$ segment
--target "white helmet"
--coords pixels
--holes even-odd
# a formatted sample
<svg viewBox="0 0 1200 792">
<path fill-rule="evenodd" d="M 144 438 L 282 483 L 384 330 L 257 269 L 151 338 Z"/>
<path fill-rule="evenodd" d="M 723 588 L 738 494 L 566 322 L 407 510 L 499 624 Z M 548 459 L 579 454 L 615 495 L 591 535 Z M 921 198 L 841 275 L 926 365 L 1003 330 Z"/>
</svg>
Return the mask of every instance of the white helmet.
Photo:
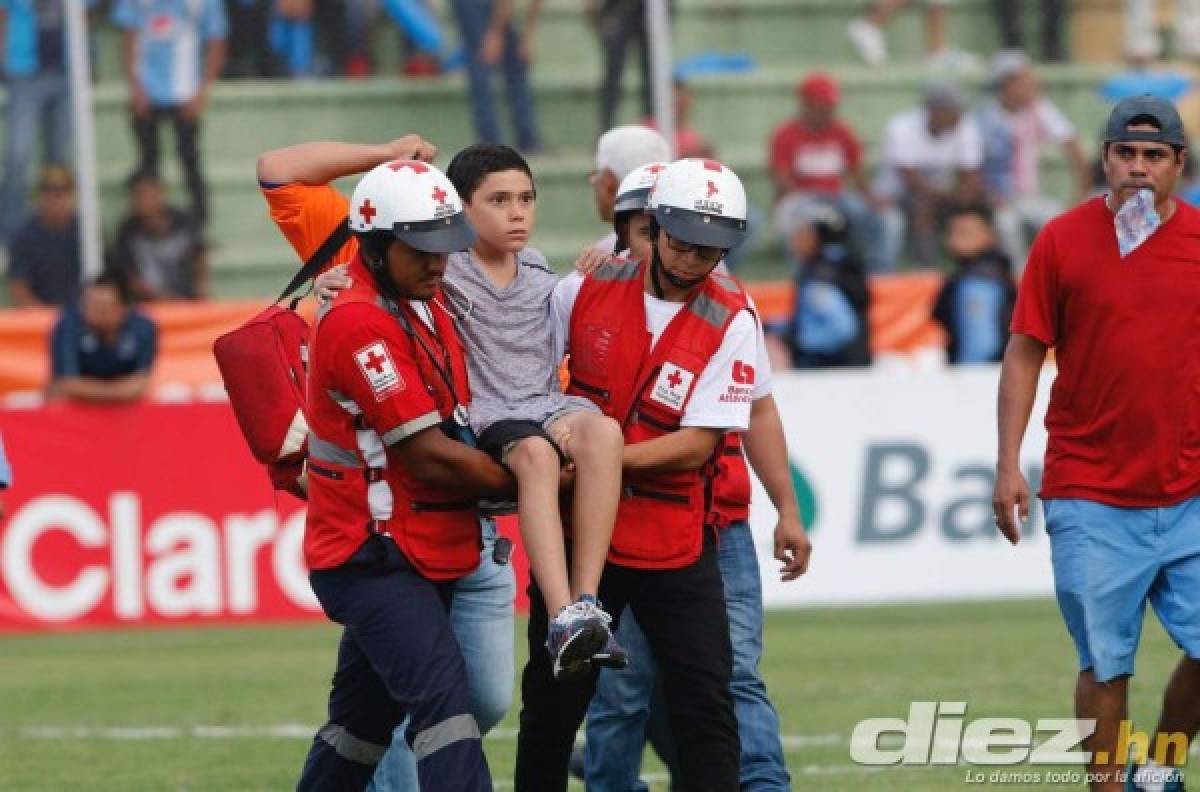
<svg viewBox="0 0 1200 792">
<path fill-rule="evenodd" d="M 352 194 L 348 225 L 351 231 L 358 233 L 387 232 L 416 250 L 431 253 L 451 253 L 467 249 L 475 241 L 475 234 L 465 215 L 462 202 L 454 186 L 442 172 L 432 165 L 416 160 L 401 159 L 376 166 L 362 177 Z"/>
<path fill-rule="evenodd" d="M 673 163 L 660 173 L 649 200 L 648 209 L 652 210 L 659 225 L 670 236 L 690 244 L 730 250 L 742 241 L 746 232 L 747 203 L 743 184 L 733 171 L 716 161 L 705 159 L 683 159 Z"/>
<path fill-rule="evenodd" d="M 630 211 L 643 211 L 647 209 L 648 198 L 657 180 L 659 173 L 667 168 L 667 163 L 661 162 L 654 162 L 639 167 L 627 175 L 622 181 L 618 189 L 613 209 L 614 213 Z"/>
</svg>

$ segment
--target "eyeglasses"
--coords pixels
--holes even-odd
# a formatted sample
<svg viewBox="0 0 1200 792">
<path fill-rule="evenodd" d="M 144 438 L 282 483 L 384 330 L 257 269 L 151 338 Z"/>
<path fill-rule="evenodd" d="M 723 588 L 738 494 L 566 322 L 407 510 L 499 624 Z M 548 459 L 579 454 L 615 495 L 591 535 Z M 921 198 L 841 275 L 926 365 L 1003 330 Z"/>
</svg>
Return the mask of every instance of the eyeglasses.
<svg viewBox="0 0 1200 792">
<path fill-rule="evenodd" d="M 725 253 L 724 249 L 717 247 L 695 245 L 678 240 L 664 231 L 669 248 L 676 253 L 683 255 L 691 253 L 705 263 L 714 264 L 718 262 Z"/>
</svg>

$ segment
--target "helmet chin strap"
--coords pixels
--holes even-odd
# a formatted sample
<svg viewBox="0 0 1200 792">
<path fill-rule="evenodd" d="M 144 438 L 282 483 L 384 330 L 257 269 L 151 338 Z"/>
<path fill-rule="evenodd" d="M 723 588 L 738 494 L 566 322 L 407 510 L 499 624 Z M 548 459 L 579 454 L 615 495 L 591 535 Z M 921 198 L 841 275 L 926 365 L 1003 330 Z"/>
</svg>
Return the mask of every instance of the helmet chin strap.
<svg viewBox="0 0 1200 792">
<path fill-rule="evenodd" d="M 398 288 L 391 277 L 386 266 L 386 247 L 382 255 L 375 255 L 376 251 L 372 250 L 371 246 L 360 244 L 360 249 L 368 268 L 381 295 L 395 303 L 398 307 L 405 299 L 400 296 Z"/>
<path fill-rule="evenodd" d="M 683 279 L 673 274 L 663 266 L 657 243 L 652 246 L 651 279 L 656 298 L 664 299 L 664 294 L 661 283 L 660 276 L 677 289 L 688 290 L 700 285 L 712 271 L 711 269 L 703 275 L 692 279 Z"/>
</svg>

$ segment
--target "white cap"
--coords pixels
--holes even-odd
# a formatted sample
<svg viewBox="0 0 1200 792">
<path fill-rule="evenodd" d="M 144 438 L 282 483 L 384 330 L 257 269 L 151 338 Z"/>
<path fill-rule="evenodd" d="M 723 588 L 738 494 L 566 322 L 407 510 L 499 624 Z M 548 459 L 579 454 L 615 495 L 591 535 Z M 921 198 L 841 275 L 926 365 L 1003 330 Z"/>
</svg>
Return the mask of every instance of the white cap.
<svg viewBox="0 0 1200 792">
<path fill-rule="evenodd" d="M 670 160 L 670 147 L 661 134 L 650 128 L 638 125 L 626 125 L 611 129 L 602 135 L 597 142 L 595 163 L 597 171 L 610 170 L 619 182 L 640 166 L 652 163 Z"/>
</svg>

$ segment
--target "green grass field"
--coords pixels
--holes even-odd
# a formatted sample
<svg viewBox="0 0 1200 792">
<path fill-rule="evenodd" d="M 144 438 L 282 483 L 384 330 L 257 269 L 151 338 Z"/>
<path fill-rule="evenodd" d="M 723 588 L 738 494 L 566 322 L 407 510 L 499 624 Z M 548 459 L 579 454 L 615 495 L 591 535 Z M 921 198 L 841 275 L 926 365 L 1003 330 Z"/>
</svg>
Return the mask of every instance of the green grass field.
<svg viewBox="0 0 1200 792">
<path fill-rule="evenodd" d="M 332 625 L 117 632 L 0 638 L 0 790 L 38 790 L 218 790 L 225 792 L 292 789 L 313 728 L 322 721 L 324 698 L 334 659 L 336 632 Z M 905 717 L 913 700 L 968 701 L 967 720 L 983 716 L 1038 718 L 1069 717 L 1075 669 L 1071 647 L 1052 601 L 776 611 L 768 614 L 763 670 L 780 715 L 795 790 L 914 791 L 964 789 L 966 767 L 866 769 L 851 762 L 847 742 L 855 723 L 866 717 Z M 1153 619 L 1149 618 L 1133 692 L 1133 714 L 1140 730 L 1153 729 L 1161 689 L 1178 653 Z M 511 789 L 516 708 L 485 744 L 498 789 Z M 644 771 L 649 778 L 661 778 L 661 767 L 648 756 Z"/>
</svg>

